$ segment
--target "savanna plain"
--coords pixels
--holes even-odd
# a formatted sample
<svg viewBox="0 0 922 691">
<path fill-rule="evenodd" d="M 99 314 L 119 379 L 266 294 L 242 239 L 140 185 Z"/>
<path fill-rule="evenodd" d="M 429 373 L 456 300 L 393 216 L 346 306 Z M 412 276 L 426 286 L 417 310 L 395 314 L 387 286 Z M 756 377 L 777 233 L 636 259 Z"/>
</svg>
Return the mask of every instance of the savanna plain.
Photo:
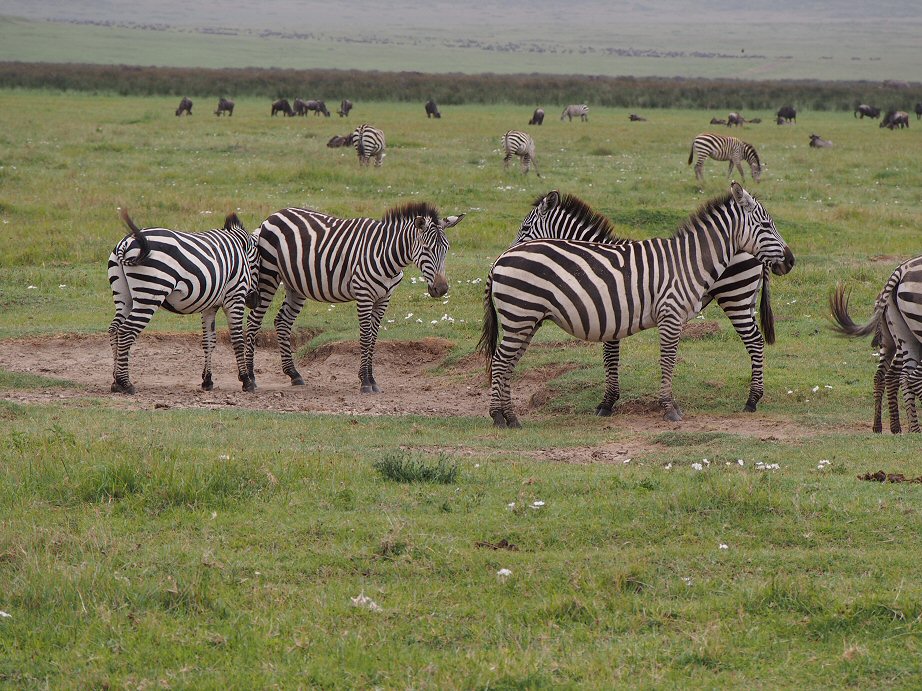
<svg viewBox="0 0 922 691">
<path fill-rule="evenodd" d="M 829 327 L 827 296 L 838 280 L 852 289 L 851 312 L 862 323 L 894 266 L 919 253 L 922 209 L 919 126 L 892 132 L 843 112 L 799 112 L 796 126 L 775 126 L 770 111 L 745 113 L 763 121 L 732 132 L 757 147 L 766 167 L 760 184 L 742 180 L 762 201 L 798 260 L 792 273 L 771 280 L 778 342 L 766 348 L 766 394 L 756 413 L 744 413 L 750 360 L 725 316 L 710 305 L 680 344 L 674 388 L 687 420 L 667 424 L 654 405 L 659 373 L 655 330 L 623 343 L 621 408 L 609 419 L 593 416 L 602 389 L 601 347 L 575 342 L 554 326 L 544 326 L 517 369 L 512 392 L 524 429 L 494 431 L 487 416 L 488 382 L 474 349 L 481 330 L 483 281 L 538 196 L 552 189 L 579 195 L 631 239 L 668 235 L 703 202 L 728 190 L 726 164 L 708 161 L 700 185 L 687 163 L 691 141 L 721 111 L 652 110 L 630 123 L 627 110 L 592 108 L 589 123 L 558 121 L 561 104 L 548 104 L 543 127 L 528 127 L 531 108 L 505 105 L 443 107 L 441 120 L 426 120 L 421 104 L 357 102 L 350 118 L 270 118 L 268 99 L 239 98 L 232 118 L 211 115 L 216 99 L 193 94 L 194 116 L 174 117 L 178 99 L 10 90 L 0 92 L 0 659 L 0 683 L 14 687 L 237 687 L 532 688 L 553 687 L 917 688 L 921 674 L 920 484 L 863 482 L 856 477 L 876 470 L 919 476 L 919 437 L 871 434 L 871 380 L 878 361 L 869 341 L 838 338 Z M 285 206 L 309 206 L 342 216 L 379 216 L 398 203 L 421 200 L 466 219 L 450 232 L 447 298 L 428 298 L 415 268 L 409 269 L 386 314 L 375 373 L 398 372 L 377 396 L 358 395 L 355 308 L 308 303 L 297 324 L 306 387 L 287 387 L 273 346 L 264 346 L 257 394 L 239 391 L 226 342 L 219 343 L 218 388 L 199 393 L 198 319 L 158 312 L 130 361 L 138 396 L 110 395 L 108 253 L 124 233 L 115 210 L 125 206 L 139 225 L 204 231 L 235 210 L 249 229 Z M 327 149 L 326 141 L 362 122 L 384 129 L 389 144 L 383 168 L 360 169 L 353 150 Z M 541 178 L 503 167 L 498 138 L 514 127 L 534 135 Z M 393 468 L 434 469 L 428 481 L 401 482 Z M 808 148 L 811 132 L 833 141 L 831 149 Z"/>
</svg>

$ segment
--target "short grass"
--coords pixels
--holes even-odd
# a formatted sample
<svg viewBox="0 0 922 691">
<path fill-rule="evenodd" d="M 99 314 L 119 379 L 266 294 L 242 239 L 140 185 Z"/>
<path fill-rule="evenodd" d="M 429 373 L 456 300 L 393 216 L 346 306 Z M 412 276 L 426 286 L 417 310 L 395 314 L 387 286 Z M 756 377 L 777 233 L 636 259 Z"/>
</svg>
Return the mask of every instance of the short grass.
<svg viewBox="0 0 922 691">
<path fill-rule="evenodd" d="M 798 258 L 794 272 L 772 281 L 779 342 L 767 350 L 767 393 L 760 415 L 814 431 L 797 439 L 650 430 L 649 451 L 617 466 L 556 464 L 531 460 L 544 449 L 586 449 L 629 438 L 616 422 L 591 417 L 601 386 L 600 352 L 546 326 L 520 366 L 575 363 L 577 368 L 553 383 L 555 395 L 541 417 L 523 415 L 523 431 L 493 431 L 487 418 L 351 417 L 232 411 L 123 411 L 104 399 L 74 406 L 0 404 L 0 612 L 0 680 L 12 686 L 235 686 L 536 688 L 553 686 L 812 687 L 913 687 L 918 681 L 922 590 L 913 575 L 920 534 L 919 486 L 857 482 L 854 476 L 879 469 L 919 476 L 917 438 L 870 435 L 871 344 L 835 338 L 827 327 L 827 292 L 840 279 L 853 288 L 853 310 L 861 320 L 893 266 L 919 252 L 922 173 L 916 163 L 918 130 L 890 132 L 847 115 L 800 113 L 796 127 L 767 125 L 770 113 L 748 113 L 767 121 L 735 133 L 756 145 L 768 166 L 757 191 Z M 593 109 L 590 122 L 533 127 L 543 179 L 502 170 L 498 136 L 527 122 L 530 108 L 444 107 L 441 121 L 425 121 L 421 106 L 357 102 L 352 119 L 270 119 L 268 102 L 240 98 L 233 118 L 215 119 L 203 101 L 192 118 L 176 119 L 174 100 L 9 91 L 0 93 L 0 338 L 106 330 L 112 309 L 105 274 L 105 258 L 122 233 L 114 209 L 125 205 L 140 224 L 204 230 L 235 209 L 250 228 L 279 207 L 304 204 L 343 214 L 379 215 L 395 203 L 422 198 L 468 218 L 451 233 L 449 298 L 433 302 L 410 270 L 386 316 L 385 339 L 449 338 L 455 360 L 471 352 L 479 334 L 483 278 L 538 194 L 554 188 L 579 194 L 634 238 L 665 234 L 700 203 L 727 189 L 725 165 L 708 162 L 701 190 L 686 162 L 691 140 L 716 112 L 650 111 L 647 123 L 629 123 L 626 111 Z M 711 307 L 704 314 L 722 327 L 714 336 L 681 343 L 675 393 L 695 415 L 743 415 L 749 359 L 726 321 Z M 623 383 L 626 400 L 652 397 L 659 379 L 654 331 L 626 341 Z M 384 128 L 390 145 L 383 169 L 359 170 L 353 153 L 326 149 L 326 140 L 363 120 Z M 390 482 L 373 465 L 396 454 L 436 467 L 441 457 L 460 471 L 451 484 Z M 298 324 L 322 330 L 313 344 L 358 337 L 352 306 L 308 305 Z M 152 330 L 197 331 L 198 320 L 157 313 Z M 49 383 L 5 373 L 0 387 L 22 389 Z M 811 131 L 834 141 L 833 150 L 808 149 Z M 363 592 L 381 611 L 352 605 Z"/>
</svg>

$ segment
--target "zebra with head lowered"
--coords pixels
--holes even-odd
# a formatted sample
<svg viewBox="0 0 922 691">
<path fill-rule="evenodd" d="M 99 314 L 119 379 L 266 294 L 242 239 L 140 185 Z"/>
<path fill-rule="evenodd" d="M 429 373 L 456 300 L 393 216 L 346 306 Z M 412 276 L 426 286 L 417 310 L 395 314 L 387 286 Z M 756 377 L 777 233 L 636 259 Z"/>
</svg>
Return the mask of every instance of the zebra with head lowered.
<svg viewBox="0 0 922 691">
<path fill-rule="evenodd" d="M 768 267 L 751 254 L 740 252 L 733 256 L 726 268 L 703 298 L 702 309 L 714 299 L 730 320 L 750 356 L 752 373 L 748 399 L 743 410 L 753 413 L 764 394 L 764 344 L 775 342 L 774 321 L 770 300 Z M 535 239 L 563 239 L 619 245 L 631 242 L 617 237 L 609 219 L 593 210 L 584 202 L 574 195 L 561 195 L 555 190 L 535 200 L 533 209 L 524 220 L 512 246 Z M 619 373 L 620 351 L 620 339 L 603 343 L 603 361 L 605 369 L 605 395 L 595 412 L 601 416 L 609 416 L 620 395 Z M 764 337 L 755 323 L 755 303 L 761 289 L 760 322 L 765 333 Z M 783 265 L 776 265 L 775 271 L 782 271 Z"/>
<path fill-rule="evenodd" d="M 697 181 L 703 181 L 703 163 L 709 157 L 718 161 L 730 161 L 728 176 L 732 175 L 735 166 L 744 178 L 741 162 L 745 160 L 749 163 L 753 178 L 756 182 L 760 181 L 762 167 L 758 154 L 753 146 L 735 137 L 704 133 L 698 135 L 693 141 L 688 161 L 688 165 L 695 161 L 694 169 Z"/>
<path fill-rule="evenodd" d="M 504 162 L 504 168 L 508 169 L 509 163 L 513 155 L 521 157 L 522 161 L 522 169 L 524 174 L 528 173 L 530 165 L 534 165 L 537 177 L 541 178 L 535 158 L 535 146 L 534 141 L 531 136 L 524 132 L 516 130 L 509 130 L 502 136 L 501 141 L 505 155 L 503 160 Z"/>
<path fill-rule="evenodd" d="M 922 394 L 922 300 L 922 256 L 904 262 L 895 269 L 877 298 L 871 320 L 865 325 L 856 325 L 848 313 L 849 296 L 840 282 L 830 297 L 830 306 L 835 323 L 834 328 L 842 334 L 850 336 L 865 336 L 874 333 L 874 343 L 880 347 L 880 362 L 874 377 L 874 412 L 873 431 L 878 434 L 882 429 L 882 398 L 885 387 L 887 392 L 891 432 L 901 433 L 898 403 L 898 390 L 903 387 L 910 432 L 921 432 L 915 402 Z"/>
<path fill-rule="evenodd" d="M 132 394 L 136 391 L 129 378 L 128 364 L 130 348 L 160 306 L 177 314 L 202 313 L 202 345 L 205 355 L 201 386 L 205 391 L 213 388 L 211 361 L 216 341 L 215 320 L 218 309 L 223 309 L 228 319 L 231 340 L 236 356 L 239 377 L 245 390 L 253 390 L 252 380 L 248 374 L 245 361 L 243 326 L 245 299 L 256 286 L 256 235 L 247 233 L 235 213 L 227 216 L 223 228 L 200 233 L 185 233 L 162 228 L 139 229 L 123 209 L 119 215 L 131 232 L 113 249 L 108 262 L 108 277 L 117 312 L 108 329 L 114 362 L 112 392 Z"/>
<path fill-rule="evenodd" d="M 444 267 L 449 245 L 445 231 L 459 223 L 465 214 L 440 218 L 436 209 L 427 203 L 414 203 L 391 208 L 381 220 L 366 218 L 343 219 L 303 208 L 287 208 L 270 215 L 259 228 L 258 293 L 247 303 L 251 308 L 246 331 L 246 364 L 250 379 L 254 377 L 253 362 L 256 339 L 263 318 L 280 284 L 285 285 L 285 297 L 275 322 L 283 370 L 291 379 L 292 385 L 303 385 L 304 381 L 294 364 L 290 339 L 294 322 L 308 299 L 331 303 L 356 301 L 360 328 L 361 361 L 359 372 L 362 393 L 378 392 L 379 388 L 373 375 L 372 360 L 381 320 L 406 267 L 413 263 L 421 271 L 431 297 L 443 297 L 449 289 Z"/>
<path fill-rule="evenodd" d="M 588 121 L 589 106 L 585 104 L 570 104 L 563 111 L 560 119 L 563 121 L 566 117 L 570 122 L 574 118 L 578 118 L 584 122 Z"/>
<path fill-rule="evenodd" d="M 356 128 L 350 136 L 357 153 L 360 165 L 369 165 L 371 157 L 375 158 L 375 167 L 381 167 L 385 155 L 386 143 L 384 132 L 367 124 L 363 124 Z"/>
<path fill-rule="evenodd" d="M 567 240 L 536 240 L 509 248 L 495 262 L 487 278 L 484 325 L 478 348 L 485 354 L 491 370 L 490 414 L 496 427 L 519 426 L 511 402 L 509 381 L 514 367 L 542 322 L 549 319 L 570 334 L 587 341 L 611 342 L 652 327 L 659 327 L 662 378 L 659 397 L 666 419 L 678 422 L 683 417 L 672 395 L 672 379 L 679 337 L 684 323 L 700 310 L 708 292 L 738 252 L 748 252 L 767 264 L 778 264 L 780 273 L 789 271 L 795 260 L 764 207 L 735 182 L 728 194 L 711 200 L 677 230 L 675 236 L 616 245 Z M 500 325 L 504 334 L 498 343 Z"/>
</svg>

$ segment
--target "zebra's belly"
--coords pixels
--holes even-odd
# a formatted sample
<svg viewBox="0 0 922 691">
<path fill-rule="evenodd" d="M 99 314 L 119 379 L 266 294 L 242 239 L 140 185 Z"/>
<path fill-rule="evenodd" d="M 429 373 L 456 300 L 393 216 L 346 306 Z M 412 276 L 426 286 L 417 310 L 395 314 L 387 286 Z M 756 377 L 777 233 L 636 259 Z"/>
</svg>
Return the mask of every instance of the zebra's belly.
<svg viewBox="0 0 922 691">
<path fill-rule="evenodd" d="M 577 310 L 567 314 L 554 309 L 549 316 L 550 320 L 572 336 L 591 342 L 605 342 L 624 338 L 657 325 L 655 318 L 646 310 L 615 309 L 611 311 Z"/>
<path fill-rule="evenodd" d="M 226 291 L 203 292 L 199 293 L 190 289 L 186 286 L 182 286 L 173 291 L 166 299 L 163 304 L 164 308 L 171 312 L 179 314 L 191 314 L 198 313 L 213 307 L 220 307 L 224 302 Z"/>
</svg>

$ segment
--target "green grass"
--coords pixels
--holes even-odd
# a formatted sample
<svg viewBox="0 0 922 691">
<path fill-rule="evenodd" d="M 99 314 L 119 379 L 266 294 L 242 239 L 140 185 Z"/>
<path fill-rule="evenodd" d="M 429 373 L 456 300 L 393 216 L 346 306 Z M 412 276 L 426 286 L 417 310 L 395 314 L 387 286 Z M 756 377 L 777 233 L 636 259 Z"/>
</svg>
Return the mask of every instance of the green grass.
<svg viewBox="0 0 922 691">
<path fill-rule="evenodd" d="M 602 383 L 600 348 L 573 342 L 552 326 L 543 328 L 519 368 L 577 366 L 549 385 L 553 396 L 540 413 L 524 412 L 522 431 L 493 431 L 487 417 L 333 416 L 223 410 L 126 410 L 109 398 L 45 405 L 0 402 L 0 612 L 0 682 L 13 687 L 63 686 L 544 688 L 549 687 L 912 688 L 918 684 L 922 587 L 914 575 L 922 536 L 918 485 L 860 482 L 855 476 L 880 469 L 918 476 L 919 439 L 870 435 L 871 343 L 836 338 L 827 327 L 827 292 L 840 279 L 853 288 L 852 311 L 862 321 L 892 267 L 917 253 L 922 172 L 916 164 L 918 129 L 890 133 L 846 114 L 802 113 L 796 127 L 752 126 L 736 133 L 757 147 L 767 166 L 757 192 L 798 257 L 793 273 L 772 281 L 779 342 L 767 350 L 766 397 L 757 416 L 780 430 L 769 436 L 663 427 L 651 411 L 649 432 L 633 432 L 592 416 Z M 349 127 L 345 120 L 270 120 L 267 101 L 240 99 L 233 118 L 174 118 L 175 100 L 10 91 L 0 93 L 0 339 L 72 332 L 104 333 L 112 314 L 104 261 L 123 232 L 114 210 L 125 205 L 139 224 L 204 230 L 235 209 L 250 228 L 282 206 L 306 204 L 340 214 L 379 214 L 398 202 L 426 198 L 447 214 L 469 214 L 451 234 L 448 303 L 425 298 L 412 268 L 386 313 L 383 340 L 442 336 L 455 343 L 451 362 L 471 354 L 479 334 L 483 279 L 538 195 L 552 188 L 577 193 L 635 238 L 666 234 L 701 202 L 726 190 L 725 165 L 708 162 L 701 190 L 686 162 L 691 141 L 713 115 L 703 111 L 653 111 L 647 123 L 628 123 L 626 111 L 593 109 L 592 122 L 533 127 L 543 179 L 502 170 L 498 136 L 528 120 L 531 108 L 446 107 L 441 121 L 425 121 L 418 106 L 358 102 L 350 125 L 366 120 L 383 128 L 392 144 L 382 170 L 359 170 L 353 154 L 326 149 L 325 140 Z M 704 315 L 722 328 L 709 338 L 681 342 L 675 384 L 682 407 L 697 416 L 740 416 L 748 384 L 749 359 L 726 320 L 711 306 Z M 656 333 L 647 331 L 625 342 L 622 385 L 626 402 L 652 400 L 658 383 Z M 353 306 L 308 305 L 297 325 L 320 331 L 310 346 L 358 338 Z M 386 481 L 373 465 L 388 456 L 436 468 L 442 456 L 458 463 L 450 484 Z M 567 464 L 540 460 L 556 449 L 579 459 L 623 443 L 642 447 L 627 464 Z M 199 320 L 157 313 L 151 330 L 197 332 Z M 3 372 L 2 391 L 50 385 L 44 379 Z M 811 131 L 835 141 L 831 151 L 807 148 Z M 380 612 L 352 605 L 360 592 L 378 603 Z"/>
</svg>

